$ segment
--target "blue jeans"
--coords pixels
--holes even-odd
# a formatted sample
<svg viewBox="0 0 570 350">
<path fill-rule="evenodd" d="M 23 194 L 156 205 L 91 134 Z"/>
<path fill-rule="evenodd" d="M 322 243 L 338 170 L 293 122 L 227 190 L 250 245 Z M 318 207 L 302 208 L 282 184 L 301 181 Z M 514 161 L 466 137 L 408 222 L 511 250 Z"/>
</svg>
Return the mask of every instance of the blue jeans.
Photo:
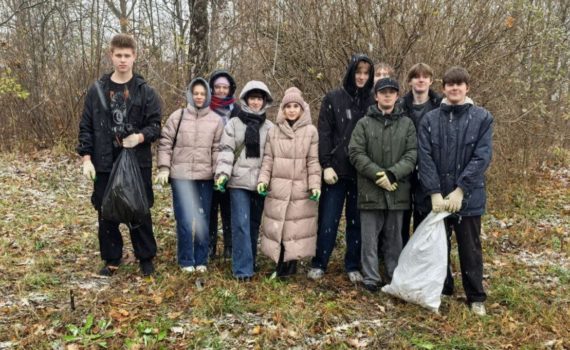
<svg viewBox="0 0 570 350">
<path fill-rule="evenodd" d="M 178 262 L 181 267 L 207 265 L 209 242 L 209 220 L 213 187 L 213 180 L 187 180 L 171 179 L 171 183 L 173 194 L 173 200 L 174 214 L 176 219 L 177 237 L 177 256 Z"/>
<path fill-rule="evenodd" d="M 229 189 L 230 194 L 231 212 L 232 246 L 232 272 L 235 277 L 251 277 L 254 273 L 254 268 L 257 250 L 257 243 L 261 219 L 264 203 L 264 198 L 257 194 L 257 192 L 241 189 L 234 189 Z"/>
<path fill-rule="evenodd" d="M 361 234 L 360 215 L 357 203 L 357 186 L 355 180 L 341 179 L 335 185 L 329 185 L 323 182 L 322 193 L 319 204 L 319 212 L 316 255 L 312 260 L 312 267 L 326 270 L 332 251 L 335 246 L 338 228 L 342 212 L 343 206 L 345 206 L 346 227 L 345 234 L 347 248 L 345 255 L 345 270 L 348 272 L 359 271 L 361 256 Z"/>
</svg>

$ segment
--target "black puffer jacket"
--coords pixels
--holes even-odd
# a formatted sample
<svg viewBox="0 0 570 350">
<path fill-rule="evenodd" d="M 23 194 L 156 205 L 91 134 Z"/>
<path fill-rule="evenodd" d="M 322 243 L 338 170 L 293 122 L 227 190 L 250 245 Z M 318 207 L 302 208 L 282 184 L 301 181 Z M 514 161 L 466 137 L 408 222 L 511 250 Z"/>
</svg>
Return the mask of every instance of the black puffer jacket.
<svg viewBox="0 0 570 350">
<path fill-rule="evenodd" d="M 411 91 L 404 95 L 400 104 L 401 107 L 407 115 L 411 118 L 414 123 L 416 130 L 418 130 L 419 126 L 421 120 L 417 120 L 413 112 L 413 94 Z M 429 96 L 425 110 L 423 115 L 440 106 L 442 100 L 442 96 L 438 94 L 434 91 L 430 89 L 428 93 Z"/>
<path fill-rule="evenodd" d="M 422 119 L 418 133 L 419 139 L 418 148 L 419 170 L 419 176 L 422 188 L 426 196 L 436 193 L 440 193 L 445 197 L 457 187 L 461 187 L 464 193 L 462 205 L 458 215 L 463 216 L 478 216 L 484 213 L 486 204 L 485 173 L 491 161 L 492 151 L 493 117 L 490 112 L 481 107 L 475 106 L 469 98 L 464 105 L 452 106 L 442 103 L 440 107 L 426 114 Z M 431 201 L 425 201 L 429 208 L 421 208 L 423 212 L 429 212 L 431 208 Z"/>
<path fill-rule="evenodd" d="M 401 107 L 412 120 L 417 131 L 419 131 L 419 126 L 422 118 L 429 112 L 439 107 L 443 97 L 430 89 L 428 93 L 429 97 L 425 108 L 421 117 L 417 118 L 413 110 L 413 94 L 410 90 L 399 102 Z M 411 187 L 412 189 L 411 193 L 413 202 L 417 211 L 426 210 L 430 207 L 430 197 L 425 194 L 421 187 L 419 180 L 419 174 L 416 166 L 410 178 Z"/>
<path fill-rule="evenodd" d="M 373 84 L 374 69 L 372 61 L 365 55 L 354 55 L 349 64 L 343 82 L 343 86 L 327 93 L 323 99 L 320 110 L 318 123 L 319 141 L 319 160 L 323 169 L 332 167 L 340 178 L 356 180 L 356 172 L 349 160 L 348 153 L 348 146 L 352 132 L 356 124 L 365 114 L 369 106 L 375 103 L 371 92 Z M 358 88 L 355 82 L 355 76 L 358 63 L 364 61 L 371 65 L 369 78 L 364 87 Z"/>
<path fill-rule="evenodd" d="M 85 98 L 84 108 L 79 127 L 79 143 L 76 149 L 80 156 L 90 155 L 97 172 L 111 172 L 115 154 L 113 142 L 115 138 L 115 134 L 112 129 L 112 118 L 108 103 L 110 74 L 106 74 L 90 87 Z M 126 123 L 130 123 L 133 127 L 133 132 L 144 134 L 144 142 L 135 148 L 140 168 L 148 168 L 152 167 L 151 143 L 157 140 L 160 136 L 161 106 L 158 94 L 146 82 L 142 76 L 134 74 L 132 85 L 129 89 L 130 97 L 127 104 L 127 113 L 128 117 Z"/>
</svg>

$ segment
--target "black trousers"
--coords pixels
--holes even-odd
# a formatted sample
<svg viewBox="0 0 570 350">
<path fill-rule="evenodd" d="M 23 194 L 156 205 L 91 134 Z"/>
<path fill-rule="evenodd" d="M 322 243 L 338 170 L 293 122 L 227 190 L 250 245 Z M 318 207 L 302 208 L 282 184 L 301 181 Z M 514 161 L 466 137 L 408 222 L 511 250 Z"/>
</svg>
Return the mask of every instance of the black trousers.
<svg viewBox="0 0 570 350">
<path fill-rule="evenodd" d="M 218 236 L 218 206 L 220 210 L 222 222 L 224 248 L 231 250 L 232 245 L 231 230 L 231 207 L 229 191 L 222 193 L 218 191 L 213 191 L 212 202 L 210 214 L 210 221 L 209 225 L 210 231 L 209 233 L 210 237 L 210 250 L 213 255 L 215 255 L 217 246 Z"/>
<path fill-rule="evenodd" d="M 99 227 L 98 234 L 101 258 L 108 263 L 114 265 L 118 265 L 122 257 L 123 243 L 122 237 L 118 227 L 120 223 L 103 219 L 101 215 L 101 206 L 105 190 L 111 173 L 101 173 L 97 172 L 94 184 L 94 188 L 91 200 L 94 207 L 98 212 L 98 219 Z M 130 235 L 133 246 L 135 257 L 140 260 L 150 260 L 156 256 L 157 246 L 153 232 L 151 214 L 142 219 L 140 223 L 134 224 L 126 223 L 129 228 Z M 152 186 L 152 168 L 141 168 L 141 171 L 150 207 L 154 201 Z"/>
<path fill-rule="evenodd" d="M 426 218 L 429 213 L 423 213 L 416 210 L 404 210 L 403 212 L 402 229 L 401 233 L 402 239 L 402 248 L 406 245 L 409 240 L 410 236 L 410 230 L 412 215 L 413 217 L 413 233 L 417 229 L 421 222 Z"/>
<path fill-rule="evenodd" d="M 483 288 L 483 270 L 482 251 L 480 238 L 481 224 L 481 216 L 459 217 L 453 215 L 445 219 L 446 228 L 448 240 L 448 271 L 442 294 L 451 295 L 454 289 L 454 281 L 451 272 L 450 256 L 451 246 L 451 237 L 452 231 L 455 231 L 458 248 L 462 280 L 468 303 L 479 302 L 484 302 L 486 299 L 486 294 Z"/>
</svg>

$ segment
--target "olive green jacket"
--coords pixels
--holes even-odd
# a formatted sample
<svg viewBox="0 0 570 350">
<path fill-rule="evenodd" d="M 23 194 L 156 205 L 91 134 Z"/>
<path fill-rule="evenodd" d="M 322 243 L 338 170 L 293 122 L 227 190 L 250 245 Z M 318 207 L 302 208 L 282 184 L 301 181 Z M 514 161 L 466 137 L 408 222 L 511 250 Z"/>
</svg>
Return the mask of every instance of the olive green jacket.
<svg viewBox="0 0 570 350">
<path fill-rule="evenodd" d="M 358 174 L 358 203 L 359 209 L 377 209 L 400 210 L 410 209 L 410 176 L 416 164 L 417 155 L 416 146 L 416 132 L 412 120 L 406 116 L 397 105 L 391 114 L 384 115 L 376 105 L 371 105 L 365 117 L 358 121 L 352 134 L 349 146 L 349 159 L 356 169 Z M 375 182 L 378 178 L 377 173 L 382 171 L 388 172 L 398 185 L 397 190 L 390 192 L 378 186 Z"/>
</svg>

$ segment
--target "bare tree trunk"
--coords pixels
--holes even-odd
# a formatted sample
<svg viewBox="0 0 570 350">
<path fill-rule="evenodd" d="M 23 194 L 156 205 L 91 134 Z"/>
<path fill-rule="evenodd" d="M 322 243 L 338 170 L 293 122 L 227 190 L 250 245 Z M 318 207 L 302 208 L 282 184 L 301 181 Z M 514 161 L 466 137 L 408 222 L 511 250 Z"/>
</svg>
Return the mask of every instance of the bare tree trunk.
<svg viewBox="0 0 570 350">
<path fill-rule="evenodd" d="M 208 22 L 208 0 L 189 0 L 189 6 L 191 10 L 190 42 L 188 52 L 188 60 L 190 64 L 189 69 L 189 77 L 191 78 L 199 76 L 203 76 L 208 73 L 209 69 L 208 40 Z"/>
</svg>

